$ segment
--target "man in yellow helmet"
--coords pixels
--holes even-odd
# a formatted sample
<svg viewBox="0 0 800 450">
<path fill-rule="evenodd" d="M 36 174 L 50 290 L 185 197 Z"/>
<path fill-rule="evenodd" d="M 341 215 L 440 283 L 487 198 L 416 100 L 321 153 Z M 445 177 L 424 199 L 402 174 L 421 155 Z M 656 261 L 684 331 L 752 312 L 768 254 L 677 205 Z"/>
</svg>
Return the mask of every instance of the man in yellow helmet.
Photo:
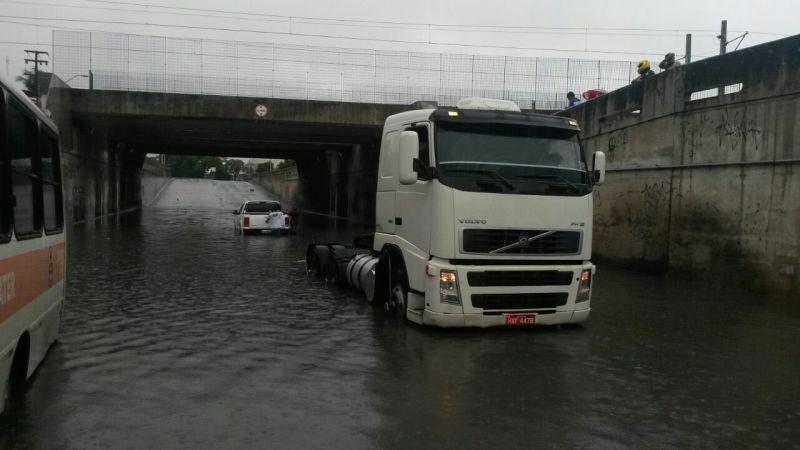
<svg viewBox="0 0 800 450">
<path fill-rule="evenodd" d="M 632 80 L 632 83 L 643 81 L 646 78 L 656 74 L 650 69 L 650 62 L 647 60 L 643 60 L 638 63 L 637 70 L 638 74 L 639 72 L 639 77 Z"/>
</svg>

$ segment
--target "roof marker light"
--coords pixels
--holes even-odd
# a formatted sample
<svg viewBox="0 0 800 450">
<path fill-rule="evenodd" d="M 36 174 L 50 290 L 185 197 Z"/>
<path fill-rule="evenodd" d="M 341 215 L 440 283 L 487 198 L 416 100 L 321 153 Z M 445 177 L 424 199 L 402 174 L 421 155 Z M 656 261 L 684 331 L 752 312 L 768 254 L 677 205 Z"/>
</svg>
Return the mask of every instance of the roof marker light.
<svg viewBox="0 0 800 450">
<path fill-rule="evenodd" d="M 454 117 L 459 115 L 458 111 L 450 110 L 448 111 L 448 115 Z"/>
</svg>

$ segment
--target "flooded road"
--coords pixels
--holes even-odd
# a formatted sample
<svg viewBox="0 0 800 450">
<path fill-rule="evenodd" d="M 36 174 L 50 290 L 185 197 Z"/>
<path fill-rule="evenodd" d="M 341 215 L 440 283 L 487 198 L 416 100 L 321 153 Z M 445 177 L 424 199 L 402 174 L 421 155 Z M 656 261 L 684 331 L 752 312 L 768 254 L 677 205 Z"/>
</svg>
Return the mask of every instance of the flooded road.
<svg viewBox="0 0 800 450">
<path fill-rule="evenodd" d="M 346 241 L 361 230 L 304 225 L 296 237 L 241 236 L 234 233 L 232 211 L 244 198 L 262 198 L 267 194 L 246 183 L 178 180 L 167 186 L 155 206 L 110 225 L 84 226 L 70 230 L 68 299 L 60 343 L 53 347 L 25 393 L 0 419 L 0 448 L 378 448 L 691 447 L 797 447 L 800 429 L 800 309 L 759 297 L 600 266 L 589 321 L 584 327 L 475 330 L 428 329 L 388 317 L 353 293 L 306 279 L 300 258 L 311 239 Z"/>
</svg>

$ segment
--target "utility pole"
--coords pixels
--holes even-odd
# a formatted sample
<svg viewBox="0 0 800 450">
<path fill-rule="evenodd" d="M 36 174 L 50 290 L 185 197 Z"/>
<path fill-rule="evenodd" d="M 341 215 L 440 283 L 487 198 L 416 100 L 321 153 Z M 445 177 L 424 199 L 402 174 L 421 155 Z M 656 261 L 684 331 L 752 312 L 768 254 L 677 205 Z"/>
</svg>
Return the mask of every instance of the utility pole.
<svg viewBox="0 0 800 450">
<path fill-rule="evenodd" d="M 44 51 L 34 50 L 25 50 L 26 54 L 30 55 L 33 54 L 33 60 L 26 56 L 25 63 L 34 63 L 34 94 L 37 99 L 40 95 L 39 90 L 39 79 L 38 75 L 39 69 L 39 64 L 48 65 L 49 61 L 40 59 L 40 55 L 45 55 L 49 57 L 49 53 Z"/>
<path fill-rule="evenodd" d="M 727 20 L 722 20 L 721 25 L 721 32 L 718 37 L 720 41 L 720 55 L 724 55 L 726 53 L 727 41 Z M 725 86 L 723 85 L 718 87 L 718 95 L 722 97 L 725 93 Z"/>
<path fill-rule="evenodd" d="M 690 33 L 686 34 L 686 42 L 685 55 L 684 59 L 686 65 L 691 63 L 692 55 L 692 35 L 693 34 Z"/>
</svg>

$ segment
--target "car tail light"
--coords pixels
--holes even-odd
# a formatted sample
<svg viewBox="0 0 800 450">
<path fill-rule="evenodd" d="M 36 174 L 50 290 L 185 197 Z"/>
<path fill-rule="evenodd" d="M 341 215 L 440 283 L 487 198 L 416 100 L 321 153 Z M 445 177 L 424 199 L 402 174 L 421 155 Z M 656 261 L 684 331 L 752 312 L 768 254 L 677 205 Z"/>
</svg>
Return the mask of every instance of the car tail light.
<svg viewBox="0 0 800 450">
<path fill-rule="evenodd" d="M 250 225 L 250 218 L 248 216 L 244 216 L 246 217 L 243 217 L 243 226 L 245 227 L 249 227 Z"/>
<path fill-rule="evenodd" d="M 291 223 L 291 219 L 289 215 L 285 215 L 284 218 L 284 227 L 289 228 Z"/>
</svg>

